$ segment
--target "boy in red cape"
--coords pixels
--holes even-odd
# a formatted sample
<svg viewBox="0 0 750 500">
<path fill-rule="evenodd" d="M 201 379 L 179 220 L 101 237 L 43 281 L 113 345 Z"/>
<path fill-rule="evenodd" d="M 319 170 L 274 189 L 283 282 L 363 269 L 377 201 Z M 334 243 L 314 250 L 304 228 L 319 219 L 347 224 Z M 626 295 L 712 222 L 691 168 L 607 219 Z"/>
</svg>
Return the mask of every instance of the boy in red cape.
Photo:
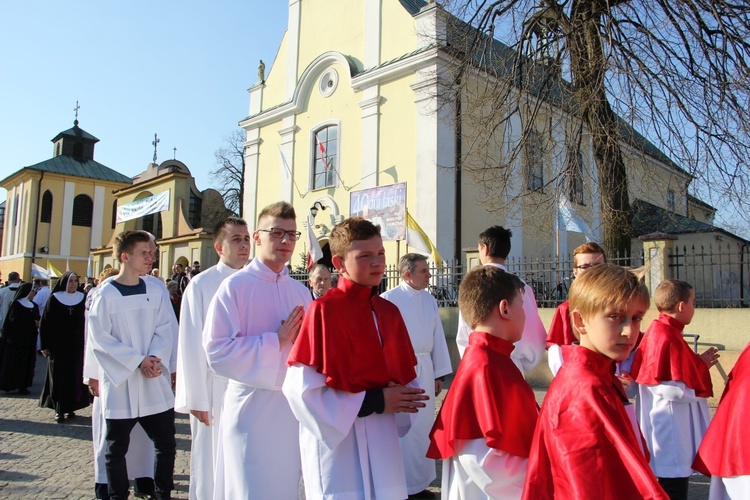
<svg viewBox="0 0 750 500">
<path fill-rule="evenodd" d="M 683 329 L 693 319 L 695 293 L 690 284 L 677 280 L 665 280 L 655 290 L 654 301 L 660 315 L 649 327 L 636 354 L 632 368 L 632 376 L 639 385 L 640 424 L 651 455 L 650 466 L 671 499 L 687 499 L 689 478 L 693 471 L 691 466 L 709 422 L 709 416 L 706 398 L 713 395 L 709 367 L 717 362 L 719 356 L 716 348 L 710 348 L 699 356 L 692 351 L 682 336 Z"/>
<path fill-rule="evenodd" d="M 746 498 L 750 490 L 750 449 L 746 442 L 748 418 L 750 420 L 750 344 L 748 344 L 741 354 L 729 375 L 721 400 L 714 416 L 702 441 L 692 468 L 711 477 L 709 499 L 735 499 Z"/>
<path fill-rule="evenodd" d="M 421 388 L 414 387 L 416 358 L 405 326 L 397 307 L 376 294 L 385 270 L 385 254 L 379 228 L 363 218 L 349 218 L 332 229 L 329 243 L 333 264 L 340 273 L 339 285 L 311 304 L 305 316 L 301 330 L 288 359 L 289 369 L 282 389 L 300 423 L 300 443 L 305 491 L 307 499 L 332 498 L 407 498 L 405 475 L 398 438 L 410 429 L 410 413 L 416 413 L 428 397 Z"/>
<path fill-rule="evenodd" d="M 542 406 L 532 443 L 523 499 L 553 498 L 557 499 L 652 498 L 667 499 L 666 495 L 648 465 L 643 442 L 633 413 L 629 416 L 626 407 L 629 403 L 620 382 L 615 376 L 615 363 L 627 358 L 637 339 L 642 318 L 649 306 L 649 295 L 639 276 L 630 270 L 610 264 L 602 264 L 592 268 L 575 280 L 570 292 L 571 319 L 580 336 L 580 345 L 562 346 L 565 362 L 552 382 Z"/>
<path fill-rule="evenodd" d="M 459 293 L 459 306 L 463 317 L 472 329 L 468 345 L 432 430 L 427 457 L 443 460 L 442 483 L 442 499 L 521 498 L 530 447 L 538 412 L 534 393 L 510 357 L 514 344 L 522 337 L 525 320 L 523 305 L 524 284 L 518 277 L 493 266 L 483 266 L 470 271 L 461 282 Z"/>
<path fill-rule="evenodd" d="M 556 308 L 546 340 L 546 346 L 548 353 L 548 364 L 554 377 L 563 363 L 561 346 L 574 344 L 578 339 L 572 327 L 569 314 L 569 301 L 567 300 Z M 573 254 L 573 273 L 576 278 L 590 268 L 607 262 L 605 251 L 600 245 L 594 242 L 587 242 L 575 248 Z"/>
</svg>

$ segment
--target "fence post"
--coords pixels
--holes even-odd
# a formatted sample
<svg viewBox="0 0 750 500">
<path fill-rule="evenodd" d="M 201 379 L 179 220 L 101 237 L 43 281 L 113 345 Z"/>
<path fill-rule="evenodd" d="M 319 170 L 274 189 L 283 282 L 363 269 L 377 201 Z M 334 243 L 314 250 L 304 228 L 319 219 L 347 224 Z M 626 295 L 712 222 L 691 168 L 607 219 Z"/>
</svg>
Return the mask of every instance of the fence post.
<svg viewBox="0 0 750 500">
<path fill-rule="evenodd" d="M 638 237 L 643 243 L 643 249 L 644 265 L 650 266 L 645 278 L 646 284 L 652 296 L 657 286 L 663 281 L 670 278 L 669 265 L 669 254 L 677 237 L 664 233 L 658 232 Z"/>
</svg>

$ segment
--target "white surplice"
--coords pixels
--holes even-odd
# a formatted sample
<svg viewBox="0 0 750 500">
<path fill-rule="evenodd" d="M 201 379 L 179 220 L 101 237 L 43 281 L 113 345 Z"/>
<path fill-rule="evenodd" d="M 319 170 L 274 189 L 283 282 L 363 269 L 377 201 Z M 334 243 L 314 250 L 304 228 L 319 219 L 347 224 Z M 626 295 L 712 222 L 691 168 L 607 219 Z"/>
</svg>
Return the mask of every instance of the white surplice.
<svg viewBox="0 0 750 500">
<path fill-rule="evenodd" d="M 297 498 L 301 473 L 299 446 L 299 426 L 281 390 L 287 370 L 286 361 L 291 350 L 291 344 L 280 348 L 277 331 L 294 307 L 308 305 L 311 301 L 310 293 L 304 285 L 288 276 L 286 268 L 280 273 L 273 272 L 256 258 L 246 267 L 224 280 L 209 308 L 204 329 L 204 344 L 210 368 L 218 375 L 228 379 L 219 428 L 220 437 L 213 498 L 244 499 L 250 498 L 284 500 Z"/>
<path fill-rule="evenodd" d="M 352 500 L 373 499 L 402 499 L 407 497 L 404 468 L 399 449 L 399 439 L 409 431 L 412 423 L 411 413 L 390 413 L 374 414 L 361 418 L 357 416 L 365 396 L 365 392 L 353 393 L 330 388 L 325 383 L 325 376 L 307 365 L 295 364 L 288 371 L 283 390 L 300 424 L 300 446 L 305 482 L 305 492 L 307 500 L 320 499 Z M 409 386 L 418 387 L 416 378 Z"/>
<path fill-rule="evenodd" d="M 526 473 L 528 458 L 519 457 L 487 446 L 484 438 L 468 440 L 458 440 L 456 444 L 456 454 L 449 458 L 443 460 L 441 490 L 442 498 L 448 500 L 521 499 Z"/>
<path fill-rule="evenodd" d="M 100 287 L 91 302 L 87 327 L 92 351 L 101 369 L 99 384 L 101 402 L 105 419 L 129 419 L 161 413 L 174 407 L 174 395 L 171 389 L 171 374 L 176 363 L 174 354 L 176 350 L 177 324 L 167 289 L 155 280 L 143 278 L 147 293 L 128 296 L 123 296 L 111 281 L 105 281 Z M 161 376 L 154 378 L 146 378 L 138 367 L 146 356 L 159 357 L 163 366 Z"/>
<path fill-rule="evenodd" d="M 540 361 L 546 349 L 546 339 L 547 333 L 539 315 L 534 292 L 528 285 L 524 283 L 523 307 L 526 319 L 522 338 L 514 344 L 515 348 L 511 354 L 511 358 L 514 363 L 524 375 L 535 367 Z M 461 358 L 468 344 L 469 335 L 472 331 L 459 312 L 458 327 L 456 342 Z M 507 272 L 507 268 L 503 265 L 495 263 L 485 264 L 496 267 Z"/>
<path fill-rule="evenodd" d="M 129 479 L 145 477 L 154 479 L 155 451 L 153 443 L 140 425 L 136 424 L 131 432 L 129 448 L 125 456 Z M 105 464 L 106 441 L 104 432 L 106 424 L 104 414 L 102 410 L 100 397 L 95 397 L 92 406 L 91 416 L 92 438 L 94 453 L 94 477 L 96 483 L 107 484 Z M 90 379 L 101 380 L 101 371 L 92 350 L 90 341 L 87 336 L 83 370 L 83 383 L 88 384 Z M 88 309 L 98 288 L 97 286 L 89 292 L 87 298 L 86 317 L 88 322 Z"/>
<path fill-rule="evenodd" d="M 426 407 L 419 410 L 411 430 L 399 441 L 405 469 L 408 494 L 419 493 L 428 487 L 436 477 L 435 468 L 435 461 L 425 456 L 430 443 L 429 435 L 435 419 L 435 398 L 433 390 L 435 379 L 449 374 L 453 371 L 436 300 L 427 290 L 416 290 L 403 281 L 399 286 L 382 294 L 382 297 L 395 304 L 399 309 L 407 328 L 418 363 L 416 370 L 420 386 L 426 390 L 430 398 L 426 403 Z"/>
<path fill-rule="evenodd" d="M 223 281 L 237 271 L 220 261 L 217 265 L 203 271 L 191 279 L 182 297 L 179 328 L 176 380 L 175 411 L 188 414 L 192 410 L 208 412 L 210 426 L 207 426 L 190 413 L 191 444 L 189 498 L 193 500 L 212 498 L 214 482 L 213 478 L 219 434 L 218 429 L 221 412 L 221 407 L 227 383 L 226 379 L 217 375 L 209 368 L 205 350 L 203 346 L 203 330 L 209 305 Z"/>
</svg>

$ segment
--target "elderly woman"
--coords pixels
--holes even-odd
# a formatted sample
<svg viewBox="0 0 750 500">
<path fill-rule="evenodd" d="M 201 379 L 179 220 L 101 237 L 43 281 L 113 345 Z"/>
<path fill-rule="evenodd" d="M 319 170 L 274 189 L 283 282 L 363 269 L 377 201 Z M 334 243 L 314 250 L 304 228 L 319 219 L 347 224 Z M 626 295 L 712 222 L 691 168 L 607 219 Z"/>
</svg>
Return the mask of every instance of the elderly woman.
<svg viewBox="0 0 750 500">
<path fill-rule="evenodd" d="M 83 367 L 85 336 L 85 295 L 79 291 L 79 276 L 73 272 L 66 272 L 57 283 L 46 305 L 40 324 L 41 352 L 48 360 L 47 378 L 39 402 L 39 406 L 55 409 L 55 420 L 60 424 L 66 418 L 75 418 L 75 410 L 87 407 L 89 403 L 88 387 L 83 384 Z"/>
<path fill-rule="evenodd" d="M 36 346 L 37 328 L 39 324 L 39 308 L 32 300 L 38 290 L 32 287 L 32 283 L 24 283 L 18 289 L 11 304 L 4 322 L 0 339 L 0 389 L 6 392 L 17 390 L 19 395 L 30 395 L 28 388 L 32 386 L 36 359 Z"/>
</svg>

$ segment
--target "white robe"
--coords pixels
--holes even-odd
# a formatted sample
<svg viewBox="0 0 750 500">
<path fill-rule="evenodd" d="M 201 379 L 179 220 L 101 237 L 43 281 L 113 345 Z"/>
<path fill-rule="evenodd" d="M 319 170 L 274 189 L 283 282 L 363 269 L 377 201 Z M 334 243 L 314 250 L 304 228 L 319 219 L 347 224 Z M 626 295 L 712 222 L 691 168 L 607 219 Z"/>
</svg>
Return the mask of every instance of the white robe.
<svg viewBox="0 0 750 500">
<path fill-rule="evenodd" d="M 656 385 L 639 384 L 639 416 L 640 426 L 651 455 L 650 466 L 657 477 L 671 478 L 688 477 L 693 473 L 692 463 L 709 424 L 709 412 L 706 398 L 697 397 L 693 389 L 689 388 L 682 382 L 667 381 Z"/>
<path fill-rule="evenodd" d="M 129 479 L 145 477 L 154 478 L 155 452 L 153 443 L 140 425 L 136 424 L 131 432 L 129 448 L 125 456 Z M 106 425 L 104 414 L 102 410 L 100 397 L 95 397 L 92 405 L 91 416 L 92 438 L 94 453 L 94 475 L 96 483 L 107 484 L 105 464 L 106 439 L 104 430 Z M 90 341 L 87 337 L 84 360 L 83 373 L 83 383 L 88 384 L 90 379 L 101 380 L 102 374 L 92 350 Z M 87 307 L 86 316 L 88 319 L 88 308 L 98 288 L 92 290 L 87 297 Z"/>
<path fill-rule="evenodd" d="M 744 476 L 724 477 L 712 476 L 710 480 L 710 487 L 708 500 L 741 500 L 750 498 L 750 476 L 746 475 Z"/>
<path fill-rule="evenodd" d="M 519 341 L 514 343 L 515 348 L 511 354 L 511 358 L 514 363 L 524 375 L 535 367 L 540 361 L 546 349 L 546 331 L 539 315 L 533 290 L 525 283 L 523 306 L 526 319 L 522 337 Z M 456 340 L 459 353 L 462 358 L 468 343 L 469 335 L 472 331 L 459 312 L 458 328 Z M 507 272 L 507 268 L 503 264 L 489 263 L 485 265 L 494 266 Z"/>
<path fill-rule="evenodd" d="M 446 500 L 467 500 L 504 499 L 521 498 L 526 474 L 528 459 L 516 456 L 487 446 L 484 438 L 468 440 L 458 440 L 456 446 L 457 453 L 448 459 L 443 460 L 441 490 L 442 498 Z"/>
<path fill-rule="evenodd" d="M 177 331 L 177 323 L 166 288 L 152 279 L 144 279 L 146 286 L 146 294 L 123 296 L 111 281 L 103 283 L 91 302 L 87 327 L 94 356 L 101 367 L 102 376 L 99 382 L 100 396 L 105 419 L 129 419 L 161 413 L 174 407 L 174 395 L 171 389 L 171 373 L 174 369 Z M 155 356 L 161 359 L 163 367 L 161 376 L 154 378 L 146 378 L 138 367 L 146 356 Z"/>
<path fill-rule="evenodd" d="M 403 281 L 399 286 L 382 294 L 382 297 L 395 304 L 399 309 L 406 325 L 418 363 L 416 370 L 420 386 L 426 390 L 430 398 L 426 403 L 426 407 L 419 410 L 412 428 L 400 441 L 401 451 L 405 469 L 407 489 L 409 494 L 419 493 L 428 487 L 436 477 L 435 468 L 435 461 L 425 456 L 430 443 L 429 434 L 435 421 L 435 398 L 434 391 L 435 379 L 449 374 L 453 371 L 445 337 L 435 298 L 425 290 L 416 290 Z"/>
<path fill-rule="evenodd" d="M 363 418 L 357 416 L 365 396 L 365 392 L 351 393 L 330 388 L 325 383 L 325 376 L 308 366 L 295 363 L 288 371 L 283 390 L 300 425 L 300 446 L 305 483 L 305 495 L 308 500 L 319 499 L 353 500 L 368 499 L 403 499 L 407 497 L 404 468 L 399 449 L 399 438 L 408 432 L 412 422 L 409 413 L 392 413 L 372 414 Z M 416 387 L 416 378 L 409 386 Z"/>
<path fill-rule="evenodd" d="M 194 500 L 210 498 L 213 493 L 213 478 L 219 434 L 218 429 L 223 398 L 227 383 L 226 379 L 217 375 L 209 368 L 203 343 L 203 330 L 209 305 L 223 281 L 237 271 L 220 261 L 217 265 L 203 271 L 191 279 L 182 297 L 179 330 L 176 379 L 175 410 L 181 413 L 188 413 L 192 410 L 208 412 L 210 427 L 206 425 L 190 414 L 191 442 L 189 498 Z"/>
<path fill-rule="evenodd" d="M 306 287 L 288 276 L 286 268 L 279 274 L 273 272 L 256 258 L 246 267 L 224 280 L 209 308 L 204 329 L 204 344 L 210 368 L 218 375 L 229 379 L 219 425 L 220 439 L 215 477 L 214 499 L 243 499 L 252 498 L 282 500 L 297 498 L 301 471 L 299 447 L 299 426 L 281 390 L 287 370 L 286 361 L 291 350 L 291 343 L 280 349 L 277 330 L 295 306 L 307 306 L 312 300 Z"/>
</svg>

